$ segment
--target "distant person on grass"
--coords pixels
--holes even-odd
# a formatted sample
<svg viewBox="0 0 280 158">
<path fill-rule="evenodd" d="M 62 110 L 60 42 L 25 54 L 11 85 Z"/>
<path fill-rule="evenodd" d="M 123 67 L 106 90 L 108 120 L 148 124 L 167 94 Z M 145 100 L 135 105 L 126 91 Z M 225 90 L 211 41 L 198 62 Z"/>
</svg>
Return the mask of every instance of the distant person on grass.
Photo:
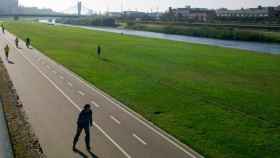
<svg viewBox="0 0 280 158">
<path fill-rule="evenodd" d="M 16 36 L 15 43 L 16 47 L 19 48 L 19 41 L 17 37 Z"/>
<path fill-rule="evenodd" d="M 9 62 L 9 53 L 10 49 L 8 45 L 6 45 L 4 49 L 5 54 L 7 62 L 8 60 Z"/>
<path fill-rule="evenodd" d="M 29 37 L 27 38 L 26 39 L 26 47 L 29 48 L 30 48 L 31 43 L 31 39 Z"/>
<path fill-rule="evenodd" d="M 101 46 L 99 44 L 97 47 L 97 54 L 99 58 L 101 55 Z"/>
<path fill-rule="evenodd" d="M 5 28 L 3 24 L 1 24 L 2 31 L 3 35 L 5 32 Z"/>
<path fill-rule="evenodd" d="M 86 146 L 88 151 L 91 151 L 90 144 L 90 127 L 94 126 L 93 125 L 92 116 L 92 112 L 91 108 L 89 104 L 87 104 L 83 107 L 85 108 L 80 112 L 77 123 L 77 130 L 76 134 L 74 138 L 73 145 L 73 151 L 77 151 L 76 145 L 79 139 L 80 135 L 83 129 L 85 131 L 86 137 L 85 135 L 85 140 Z"/>
</svg>

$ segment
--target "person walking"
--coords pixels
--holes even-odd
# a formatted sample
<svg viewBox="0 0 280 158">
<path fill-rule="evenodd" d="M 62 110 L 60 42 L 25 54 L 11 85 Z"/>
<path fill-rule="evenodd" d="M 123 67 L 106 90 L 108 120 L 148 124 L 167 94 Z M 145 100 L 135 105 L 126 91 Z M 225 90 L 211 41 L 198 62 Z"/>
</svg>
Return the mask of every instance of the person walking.
<svg viewBox="0 0 280 158">
<path fill-rule="evenodd" d="M 76 134 L 74 138 L 73 145 L 73 151 L 77 151 L 76 146 L 77 143 L 79 139 L 81 133 L 84 129 L 85 135 L 85 141 L 87 150 L 89 151 L 91 150 L 90 145 L 90 127 L 94 126 L 93 125 L 92 117 L 92 113 L 91 106 L 88 104 L 86 104 L 81 112 L 80 112 L 77 123 L 77 129 Z"/>
<path fill-rule="evenodd" d="M 9 62 L 9 53 L 10 49 L 8 45 L 9 44 L 7 44 L 4 49 L 5 54 L 7 62 L 8 60 Z"/>
<path fill-rule="evenodd" d="M 15 43 L 16 47 L 19 48 L 19 41 L 17 37 L 16 36 Z"/>
<path fill-rule="evenodd" d="M 1 24 L 2 32 L 4 35 L 5 33 L 5 28 L 3 24 Z"/>
<path fill-rule="evenodd" d="M 31 42 L 31 40 L 28 36 L 26 39 L 26 47 L 29 48 L 30 48 Z"/>
<path fill-rule="evenodd" d="M 97 47 L 97 54 L 99 58 L 101 55 L 101 46 L 99 44 Z"/>
</svg>

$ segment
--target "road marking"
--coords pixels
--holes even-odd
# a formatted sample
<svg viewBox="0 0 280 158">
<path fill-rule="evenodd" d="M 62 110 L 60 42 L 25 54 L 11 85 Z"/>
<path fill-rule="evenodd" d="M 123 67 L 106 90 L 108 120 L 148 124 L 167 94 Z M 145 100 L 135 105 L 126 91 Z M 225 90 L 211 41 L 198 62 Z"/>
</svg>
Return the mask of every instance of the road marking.
<svg viewBox="0 0 280 158">
<path fill-rule="evenodd" d="M 33 63 L 25 56 L 22 53 L 21 56 L 23 56 L 27 62 L 29 62 L 42 76 L 48 80 L 51 84 L 52 85 L 69 101 L 74 107 L 80 111 L 81 111 L 81 109 L 69 96 L 64 93 L 62 89 L 61 89 L 56 85 L 54 81 L 53 81 L 44 73 Z M 93 125 L 104 134 L 106 138 L 110 140 L 127 158 L 131 158 L 131 156 L 116 142 L 95 122 L 93 122 Z"/>
<path fill-rule="evenodd" d="M 91 104 L 98 108 L 101 106 L 94 101 L 91 101 Z"/>
<path fill-rule="evenodd" d="M 121 122 L 113 116 L 111 114 L 110 118 L 115 122 L 118 124 L 122 123 Z"/>
<path fill-rule="evenodd" d="M 177 143 L 173 140 L 153 127 L 149 124 L 131 112 L 127 109 L 123 107 L 122 103 L 121 103 L 113 98 L 109 98 L 107 95 L 92 84 L 87 81 L 86 81 L 79 76 L 75 73 L 65 68 L 65 67 L 58 63 L 54 61 L 45 55 L 38 51 L 35 52 L 39 54 L 42 56 L 47 60 L 59 66 L 60 69 L 65 72 L 69 74 L 82 83 L 87 87 L 93 91 L 104 97 L 107 101 L 111 102 L 112 104 L 120 109 L 132 117 L 137 120 L 142 124 L 157 134 L 170 143 L 182 151 L 189 156 L 193 158 L 197 158 L 192 152 L 194 152 L 196 152 L 191 149 L 190 148 L 188 150 Z M 187 151 L 189 150 L 191 151 Z"/>
<path fill-rule="evenodd" d="M 68 82 L 67 83 L 71 88 L 73 86 L 72 83 Z"/>
<path fill-rule="evenodd" d="M 134 139 L 135 138 L 144 145 L 147 145 L 147 143 L 141 138 L 135 134 L 133 134 Z"/>
<path fill-rule="evenodd" d="M 81 91 L 78 91 L 78 92 L 81 96 L 85 96 L 85 93 Z"/>
<path fill-rule="evenodd" d="M 53 70 L 52 72 L 55 74 L 57 74 L 57 72 Z"/>
<path fill-rule="evenodd" d="M 64 77 L 63 76 L 59 76 L 60 79 L 63 80 L 64 80 Z"/>
</svg>

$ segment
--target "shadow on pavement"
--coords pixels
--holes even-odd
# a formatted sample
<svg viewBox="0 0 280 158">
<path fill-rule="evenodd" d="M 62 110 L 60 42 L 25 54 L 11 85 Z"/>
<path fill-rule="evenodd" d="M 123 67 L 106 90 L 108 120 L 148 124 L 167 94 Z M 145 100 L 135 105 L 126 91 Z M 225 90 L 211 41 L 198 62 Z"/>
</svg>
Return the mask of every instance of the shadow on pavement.
<svg viewBox="0 0 280 158">
<path fill-rule="evenodd" d="M 88 156 L 80 150 L 79 149 L 75 149 L 74 151 L 75 153 L 80 155 L 80 156 L 84 158 L 88 158 Z M 91 156 L 91 158 L 97 158 L 99 157 L 95 155 L 92 151 L 88 151 Z"/>
<path fill-rule="evenodd" d="M 84 153 L 78 149 L 73 150 L 74 152 L 74 153 L 78 154 L 82 157 L 84 158 L 88 158 L 88 156 Z"/>
<path fill-rule="evenodd" d="M 92 158 L 98 158 L 98 156 L 96 156 L 93 152 L 89 151 L 88 151 L 90 154 Z"/>
</svg>

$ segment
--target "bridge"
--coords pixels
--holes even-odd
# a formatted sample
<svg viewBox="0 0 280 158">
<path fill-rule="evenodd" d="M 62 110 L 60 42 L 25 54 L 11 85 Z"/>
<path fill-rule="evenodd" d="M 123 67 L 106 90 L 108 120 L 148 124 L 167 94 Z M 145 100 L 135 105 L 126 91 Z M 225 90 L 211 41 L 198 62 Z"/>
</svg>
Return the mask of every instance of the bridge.
<svg viewBox="0 0 280 158">
<path fill-rule="evenodd" d="M 58 13 L 44 14 L 38 14 L 20 13 L 14 13 L 4 14 L 0 14 L 0 17 L 51 17 L 55 18 L 62 17 L 71 17 L 69 18 L 85 17 L 92 16 L 94 12 L 93 11 L 93 10 L 86 7 L 81 4 L 83 3 L 79 1 L 76 5 L 70 7 Z"/>
</svg>

